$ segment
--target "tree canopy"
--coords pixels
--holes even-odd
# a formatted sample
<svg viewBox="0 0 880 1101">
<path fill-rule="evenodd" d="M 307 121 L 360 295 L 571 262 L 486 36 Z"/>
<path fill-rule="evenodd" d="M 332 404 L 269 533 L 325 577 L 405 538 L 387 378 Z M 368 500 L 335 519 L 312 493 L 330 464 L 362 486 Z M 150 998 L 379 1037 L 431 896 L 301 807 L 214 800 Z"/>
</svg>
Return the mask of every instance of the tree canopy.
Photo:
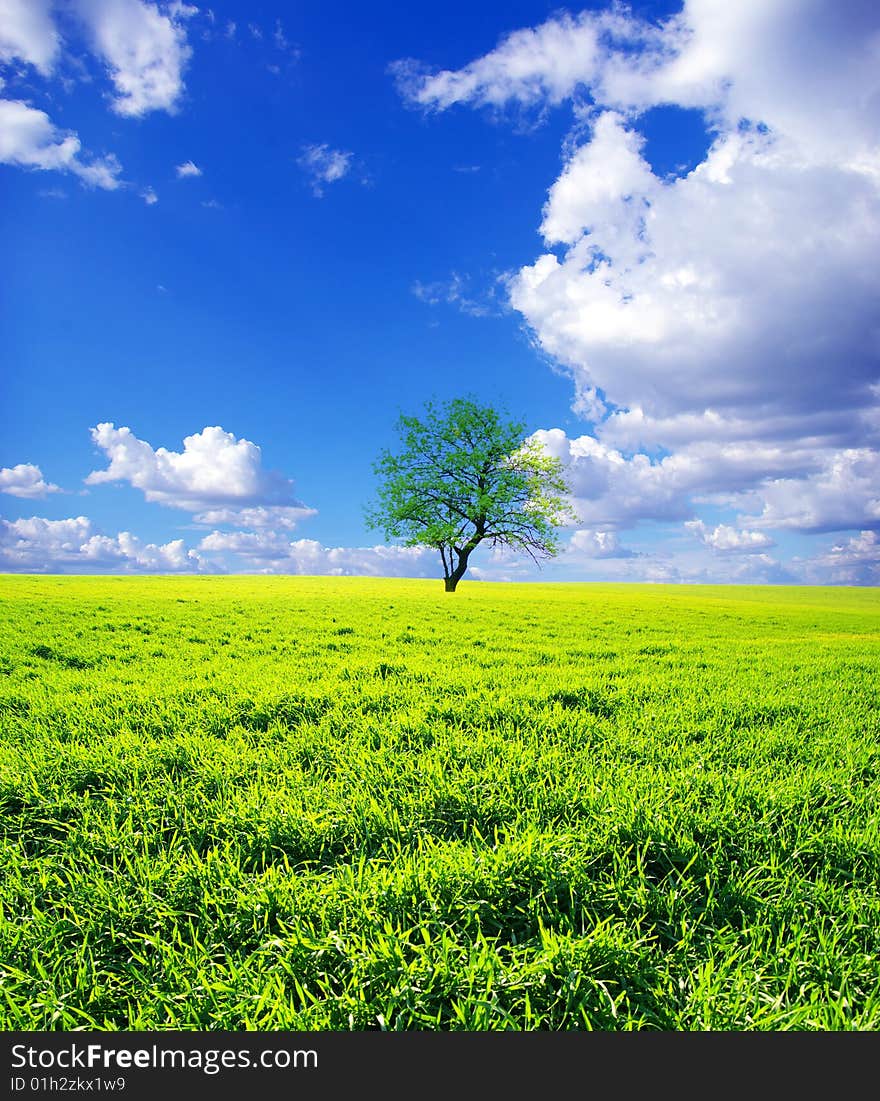
<svg viewBox="0 0 880 1101">
<path fill-rule="evenodd" d="M 525 438 L 525 424 L 508 420 L 493 408 L 470 399 L 459 398 L 440 404 L 428 402 L 421 416 L 401 415 L 396 425 L 401 446 L 395 451 L 383 450 L 373 468 L 380 480 L 376 502 L 367 512 L 367 523 L 408 546 L 427 545 L 440 550 L 446 590 L 453 592 L 467 569 L 469 558 L 478 545 L 504 546 L 527 553 L 536 563 L 559 552 L 555 529 L 573 517 L 566 495 L 568 491 L 560 461 L 547 453 L 538 440 Z"/>
</svg>

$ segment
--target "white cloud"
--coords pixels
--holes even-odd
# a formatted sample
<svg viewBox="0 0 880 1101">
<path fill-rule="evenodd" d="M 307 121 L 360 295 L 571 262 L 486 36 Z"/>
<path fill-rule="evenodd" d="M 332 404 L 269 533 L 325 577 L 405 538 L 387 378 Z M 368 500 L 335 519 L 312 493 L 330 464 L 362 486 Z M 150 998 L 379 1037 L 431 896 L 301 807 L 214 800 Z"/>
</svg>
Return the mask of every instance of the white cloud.
<svg viewBox="0 0 880 1101">
<path fill-rule="evenodd" d="M 0 100 L 0 162 L 31 169 L 66 171 L 75 175 L 87 186 L 113 190 L 120 186 L 121 166 L 114 156 L 110 155 L 86 163 L 80 159 L 81 143 L 76 133 L 59 131 L 46 113 L 17 100 Z"/>
<path fill-rule="evenodd" d="M 292 541 L 275 532 L 225 532 L 213 531 L 198 544 L 202 555 L 233 556 L 239 563 L 237 568 L 251 571 L 313 575 L 351 575 L 429 577 L 439 576 L 439 555 L 431 548 L 380 545 L 360 548 L 328 547 L 314 540 L 303 539 Z"/>
<path fill-rule="evenodd" d="M 94 51 L 105 61 L 116 91 L 112 109 L 122 116 L 139 117 L 153 110 L 174 111 L 184 91 L 183 73 L 192 52 L 187 42 L 184 20 L 197 12 L 195 7 L 178 3 L 166 4 L 161 7 L 146 0 L 74 0 L 76 9 L 91 34 Z"/>
<path fill-rule="evenodd" d="M 863 528 L 869 529 L 880 528 L 880 452 L 869 448 L 854 448 L 828 454 L 819 471 L 806 477 L 773 479 L 763 484 L 756 499 L 764 506 L 758 515 L 747 517 L 751 523 L 762 528 L 782 528 L 813 532 L 827 532 Z"/>
<path fill-rule="evenodd" d="M 294 544 L 282 535 L 274 531 L 249 532 L 245 531 L 223 532 L 215 531 L 201 539 L 199 546 L 202 551 L 229 553 L 242 556 L 251 561 L 273 561 L 290 558 Z"/>
<path fill-rule="evenodd" d="M 301 155 L 297 162 L 309 177 L 313 194 L 317 197 L 323 196 L 325 185 L 341 179 L 350 171 L 352 152 L 331 149 L 326 143 L 302 146 Z"/>
<path fill-rule="evenodd" d="M 300 52 L 298 48 L 286 37 L 281 19 L 276 19 L 275 28 L 273 34 L 273 40 L 276 48 L 285 53 L 289 53 L 294 60 L 298 59 Z"/>
<path fill-rule="evenodd" d="M 644 226 L 646 208 L 644 200 L 655 195 L 658 182 L 640 153 L 645 140 L 636 131 L 625 129 L 619 115 L 607 112 L 597 117 L 593 127 L 592 139 L 574 152 L 556 183 L 551 187 L 545 208 L 541 232 L 547 243 L 575 244 L 586 230 L 596 233 L 600 227 L 614 236 L 614 246 L 632 247 L 633 240 L 638 241 Z M 626 257 L 629 262 L 638 261 L 644 249 L 638 249 L 634 255 Z"/>
<path fill-rule="evenodd" d="M 42 498 L 48 494 L 60 492 L 59 486 L 46 482 L 39 466 L 28 463 L 0 469 L 0 492 L 20 498 Z"/>
<path fill-rule="evenodd" d="M 144 544 L 129 532 L 122 532 L 114 537 L 92 535 L 80 549 L 80 553 L 91 562 L 116 568 L 120 566 L 139 570 L 160 572 L 193 570 L 199 568 L 200 560 L 196 552 L 186 549 L 182 539 L 176 539 L 162 545 Z"/>
<path fill-rule="evenodd" d="M 606 530 L 580 529 L 573 533 L 565 552 L 568 557 L 583 557 L 591 559 L 628 558 L 635 556 L 633 551 L 621 545 L 618 534 L 614 531 Z"/>
<path fill-rule="evenodd" d="M 163 0 L 165 13 L 173 19 L 186 19 L 191 18 L 199 14 L 199 8 L 195 5 L 188 4 L 182 0 Z M 212 9 L 205 9 L 205 14 L 209 22 L 214 23 L 215 19 Z"/>
<path fill-rule="evenodd" d="M 875 531 L 863 531 L 844 542 L 835 544 L 826 552 L 805 563 L 804 568 L 815 580 L 848 585 L 880 585 L 880 535 Z"/>
<path fill-rule="evenodd" d="M 711 530 L 702 520 L 686 521 L 684 526 L 689 530 L 706 546 L 719 553 L 726 554 L 745 554 L 749 555 L 762 552 L 768 548 L 774 546 L 774 542 L 766 533 L 747 530 L 738 530 L 728 525 L 720 524 Z"/>
<path fill-rule="evenodd" d="M 446 70 L 431 75 L 413 61 L 396 62 L 392 67 L 403 95 L 411 102 L 426 108 L 443 109 L 462 103 L 496 107 L 512 102 L 527 106 L 537 104 L 559 104 L 580 86 L 595 80 L 606 56 L 610 36 L 615 35 L 628 42 L 636 41 L 642 31 L 639 24 L 613 12 L 585 12 L 573 17 L 566 13 L 537 27 L 518 30 L 506 36 L 495 50 L 457 71 Z"/>
<path fill-rule="evenodd" d="M 48 520 L 37 517 L 12 521 L 0 520 L 0 546 L 6 562 L 19 559 L 25 564 L 35 563 L 38 554 L 44 554 L 53 560 L 65 556 L 78 554 L 81 547 L 93 533 L 90 521 L 84 516 L 60 520 Z"/>
<path fill-rule="evenodd" d="M 54 75 L 64 44 L 53 16 L 73 15 L 87 34 L 91 51 L 105 63 L 115 89 L 112 108 L 118 115 L 139 117 L 152 110 L 174 111 L 184 90 L 183 73 L 191 53 L 183 23 L 198 12 L 197 7 L 175 0 L 64 0 L 0 0 L 0 63 L 19 60 L 34 66 L 45 78 Z M 111 190 L 120 186 L 121 167 L 113 154 L 82 160 L 80 139 L 75 131 L 58 129 L 45 112 L 17 99 L 0 100 L 0 162 L 25 168 L 74 172 L 87 186 Z M 66 62 L 82 68 L 82 60 L 69 50 L 65 51 Z M 148 187 L 139 193 L 148 204 L 155 202 L 154 191 Z M 74 31 L 75 22 L 65 28 Z"/>
<path fill-rule="evenodd" d="M 455 105 L 548 109 L 569 99 L 574 121 L 560 175 L 548 190 L 540 227 L 546 248 L 509 278 L 510 304 L 521 313 L 538 346 L 569 373 L 575 386 L 574 410 L 594 422 L 594 436 L 560 444 L 576 478 L 582 523 L 601 530 L 657 519 L 693 518 L 695 504 L 723 493 L 746 510 L 738 526 L 816 531 L 872 528 L 878 524 L 877 464 L 880 433 L 880 348 L 876 305 L 880 298 L 880 14 L 874 4 L 787 0 L 686 0 L 680 14 L 654 26 L 619 8 L 557 17 L 507 36 L 496 49 L 456 71 L 427 72 L 410 63 L 396 67 L 400 86 L 410 102 L 439 111 Z M 660 176 L 649 163 L 642 114 L 649 108 L 702 111 L 708 151 L 692 171 Z"/>
<path fill-rule="evenodd" d="M 607 113 L 596 119 L 593 142 L 579 149 L 551 191 L 541 227 L 549 241 L 567 246 L 561 259 L 548 251 L 511 281 L 511 302 L 525 317 L 543 349 L 567 366 L 580 385 L 599 388 L 617 406 L 640 413 L 645 421 L 684 416 L 699 418 L 711 409 L 723 424 L 761 411 L 762 419 L 836 409 L 856 414 L 870 399 L 878 368 L 873 336 L 880 275 L 870 260 L 880 236 L 880 193 L 868 174 L 828 166 L 788 163 L 773 140 L 757 132 L 719 137 L 705 161 L 687 177 L 667 183 L 657 180 L 638 153 L 637 142 L 619 117 Z M 841 387 L 840 360 L 847 362 L 847 385 Z M 599 161 L 606 165 L 604 177 L 593 170 Z"/>
<path fill-rule="evenodd" d="M 792 410 L 772 413 L 756 410 L 739 416 L 723 415 L 711 408 L 700 411 L 678 413 L 667 417 L 650 417 L 639 407 L 611 412 L 602 423 L 596 425 L 595 432 L 605 444 L 628 450 L 689 447 L 693 441 L 717 445 L 740 443 L 751 446 L 757 441 L 768 441 L 760 447 L 783 447 L 798 467 L 805 456 L 813 456 L 813 466 L 820 466 L 817 449 L 845 446 L 855 435 L 877 434 L 870 424 L 869 409 L 858 413 L 843 409 Z M 605 415 L 606 410 L 601 410 L 598 419 Z"/>
<path fill-rule="evenodd" d="M 475 294 L 470 290 L 468 278 L 454 271 L 448 280 L 423 283 L 417 280 L 412 287 L 412 293 L 421 301 L 429 305 L 446 304 L 454 306 L 462 312 L 473 317 L 485 317 L 497 314 L 499 309 L 495 296 L 495 285 L 491 286 L 488 291 Z"/>
<path fill-rule="evenodd" d="M 37 517 L 12 521 L 0 519 L 0 566 L 11 571 L 60 572 L 178 572 L 198 569 L 201 563 L 197 552 L 185 548 L 182 540 L 173 540 L 163 545 L 145 544 L 127 531 L 111 537 L 97 532 L 86 516 L 59 520 L 49 520 Z"/>
<path fill-rule="evenodd" d="M 560 459 L 571 491 L 573 507 L 580 523 L 607 532 L 635 527 L 646 521 L 685 521 L 685 527 L 705 546 L 720 554 L 753 554 L 773 547 L 772 529 L 816 533 L 862 529 L 880 529 L 880 455 L 871 448 L 835 450 L 800 441 L 786 446 L 754 441 L 689 443 L 660 459 L 641 452 L 628 455 L 587 434 L 570 439 L 561 428 L 533 433 L 549 453 Z M 738 524 L 709 525 L 692 515 L 705 503 L 738 511 Z"/>
<path fill-rule="evenodd" d="M 212 509 L 193 516 L 194 523 L 207 526 L 228 526 L 243 529 L 247 528 L 293 530 L 302 520 L 311 518 L 317 515 L 317 510 L 303 506 L 276 505 L 234 509 L 230 508 Z"/>
<path fill-rule="evenodd" d="M 177 165 L 175 170 L 178 178 L 198 177 L 202 175 L 202 170 L 192 161 L 190 160 Z"/>
<path fill-rule="evenodd" d="M 163 447 L 155 449 L 147 442 L 137 438 L 128 427 L 116 428 L 113 423 L 103 423 L 91 429 L 93 441 L 111 461 L 108 469 L 91 472 L 85 480 L 90 485 L 125 481 L 143 492 L 147 500 L 196 513 L 219 507 L 248 508 L 262 505 L 304 507 L 292 495 L 293 482 L 279 474 L 262 469 L 261 447 L 245 439 L 238 439 L 218 426 L 208 427 L 184 439 L 182 453 L 170 451 Z"/>
<path fill-rule="evenodd" d="M 640 583 L 734 585 L 802 584 L 806 579 L 803 572 L 797 572 L 762 551 L 745 554 L 720 554 L 701 545 L 695 551 L 666 544 L 616 557 L 593 556 L 567 551 L 559 560 L 560 567 L 566 570 L 569 577 L 576 568 L 575 580 L 615 581 Z"/>
<path fill-rule="evenodd" d="M 356 547 L 329 547 L 311 539 L 291 540 L 281 532 L 269 530 L 222 532 L 218 530 L 206 535 L 196 548 L 188 549 L 181 538 L 163 544 L 145 543 L 127 530 L 111 536 L 100 532 L 85 515 L 60 520 L 49 520 L 39 517 L 9 521 L 0 519 L 0 570 L 36 572 L 181 572 L 185 571 L 248 572 L 311 575 L 349 575 L 423 577 L 439 577 L 439 557 L 432 548 L 388 546 Z"/>
<path fill-rule="evenodd" d="M 60 48 L 60 37 L 51 16 L 52 0 L 0 0 L 0 63 L 20 59 L 32 65 L 46 77 L 52 73 Z"/>
<path fill-rule="evenodd" d="M 141 197 L 147 205 L 155 205 L 158 201 L 158 197 L 153 188 L 148 186 L 141 193 Z"/>
<path fill-rule="evenodd" d="M 507 34 L 496 49 L 456 71 L 426 72 L 410 61 L 395 66 L 404 96 L 418 105 L 441 110 L 456 104 L 499 107 L 509 103 L 544 106 L 590 98 L 598 105 L 634 114 L 661 103 L 708 110 L 719 129 L 735 130 L 741 119 L 759 120 L 773 130 L 793 136 L 808 149 L 871 152 L 876 121 L 878 76 L 878 25 L 876 9 L 871 3 L 837 3 L 826 0 L 747 0 L 733 5 L 727 0 L 684 0 L 682 11 L 658 26 L 633 15 L 623 7 L 555 16 L 539 26 Z M 827 121 L 837 122 L 834 132 L 828 132 Z"/>
<path fill-rule="evenodd" d="M 570 439 L 562 429 L 556 428 L 533 433 L 547 451 L 561 461 L 580 522 L 599 529 L 631 527 L 644 520 L 684 520 L 693 515 L 695 503 L 716 497 L 736 498 L 744 486 L 750 488 L 753 500 L 762 500 L 763 487 L 781 475 L 793 473 L 799 475 L 821 468 L 821 459 L 812 449 L 744 441 L 714 443 L 707 441 L 689 444 L 659 459 L 641 451 L 629 455 L 588 434 Z"/>
</svg>

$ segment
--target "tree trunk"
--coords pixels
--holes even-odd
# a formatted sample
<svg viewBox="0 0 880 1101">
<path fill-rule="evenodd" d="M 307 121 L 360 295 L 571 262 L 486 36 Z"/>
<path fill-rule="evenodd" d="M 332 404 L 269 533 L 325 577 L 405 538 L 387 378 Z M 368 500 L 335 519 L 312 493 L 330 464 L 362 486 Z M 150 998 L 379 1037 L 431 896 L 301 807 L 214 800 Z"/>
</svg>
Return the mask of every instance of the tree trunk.
<svg viewBox="0 0 880 1101">
<path fill-rule="evenodd" d="M 458 583 L 461 579 L 466 571 L 470 550 L 465 549 L 465 551 L 457 552 L 458 562 L 454 570 L 447 574 L 445 578 L 445 592 L 454 592 Z"/>
</svg>

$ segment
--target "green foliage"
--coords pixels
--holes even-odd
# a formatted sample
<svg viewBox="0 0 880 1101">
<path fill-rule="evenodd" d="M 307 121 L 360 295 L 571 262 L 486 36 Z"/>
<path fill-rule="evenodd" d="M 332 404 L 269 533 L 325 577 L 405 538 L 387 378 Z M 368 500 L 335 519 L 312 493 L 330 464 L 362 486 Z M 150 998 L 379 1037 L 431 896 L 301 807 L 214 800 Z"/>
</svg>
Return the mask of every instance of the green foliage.
<svg viewBox="0 0 880 1101">
<path fill-rule="evenodd" d="M 560 462 L 533 439 L 524 439 L 524 424 L 504 420 L 496 410 L 467 399 L 455 399 L 440 406 L 429 402 L 422 417 L 401 415 L 397 424 L 401 448 L 395 453 L 384 450 L 373 468 L 381 481 L 377 494 L 379 502 L 366 512 L 369 526 L 383 529 L 386 538 L 401 538 L 407 546 L 424 545 L 439 549 L 449 589 L 453 587 L 465 572 L 470 554 L 482 543 L 525 551 L 535 560 L 557 554 L 556 527 L 574 517 L 565 498 L 567 490 Z"/>
<path fill-rule="evenodd" d="M 880 595 L 877 590 L 564 585 L 472 586 L 450 604 L 431 582 L 350 578 L 86 578 L 0 577 L 0 991 L 0 1029 L 349 1030 L 878 1030 L 880 1026 Z"/>
</svg>

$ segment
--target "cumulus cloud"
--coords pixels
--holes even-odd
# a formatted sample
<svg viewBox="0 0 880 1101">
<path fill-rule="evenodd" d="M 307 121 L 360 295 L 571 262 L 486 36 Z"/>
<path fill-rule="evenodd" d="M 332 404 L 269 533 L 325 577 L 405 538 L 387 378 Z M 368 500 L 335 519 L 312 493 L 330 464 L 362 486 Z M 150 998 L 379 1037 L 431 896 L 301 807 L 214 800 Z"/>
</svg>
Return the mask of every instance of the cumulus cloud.
<svg viewBox="0 0 880 1101">
<path fill-rule="evenodd" d="M 211 532 L 194 548 L 187 548 L 183 539 L 175 539 L 163 544 L 146 543 L 127 530 L 111 536 L 98 530 L 89 518 L 81 516 L 58 520 L 33 517 L 11 521 L 0 519 L 0 569 L 15 572 L 93 573 L 144 572 L 155 573 L 204 571 L 317 575 L 352 575 L 418 577 L 438 577 L 439 559 L 432 548 L 377 545 L 370 547 L 329 547 L 309 538 L 293 541 L 277 530 Z"/>
<path fill-rule="evenodd" d="M 263 470 L 261 447 L 245 439 L 238 439 L 218 426 L 208 427 L 184 439 L 182 453 L 161 447 L 154 449 L 148 442 L 138 439 L 128 426 L 118 428 L 112 423 L 103 423 L 91 429 L 92 439 L 110 460 L 107 469 L 91 472 L 86 479 L 88 485 L 125 482 L 142 491 L 147 500 L 196 513 L 218 508 L 244 509 L 260 506 L 283 506 L 300 510 L 305 507 L 292 494 L 293 483 L 279 473 Z"/>
<path fill-rule="evenodd" d="M 214 531 L 202 539 L 198 549 L 203 556 L 229 556 L 238 561 L 238 569 L 271 573 L 314 575 L 354 575 L 420 577 L 433 577 L 438 575 L 438 553 L 431 548 L 380 545 L 360 548 L 328 547 L 315 540 L 303 539 L 291 541 L 274 531 L 244 531 L 226 532 Z"/>
<path fill-rule="evenodd" d="M 326 144 L 303 145 L 298 163 L 309 179 L 313 194 L 317 197 L 323 197 L 325 185 L 341 180 L 349 171 L 351 167 L 352 152 L 333 149 Z"/>
<path fill-rule="evenodd" d="M 65 171 L 76 175 L 85 185 L 112 191 L 120 186 L 121 164 L 111 155 L 86 161 L 81 158 L 81 142 L 75 133 L 58 130 L 47 114 L 20 101 L 0 99 L 0 162 L 30 169 Z"/>
<path fill-rule="evenodd" d="M 869 173 L 787 159 L 776 141 L 763 132 L 737 133 L 718 138 L 704 162 L 684 179 L 659 182 L 638 151 L 639 140 L 619 117 L 606 112 L 593 125 L 593 140 L 576 153 L 551 191 L 541 227 L 547 242 L 563 245 L 562 259 L 550 251 L 520 271 L 511 284 L 511 302 L 525 317 L 544 350 L 566 365 L 581 385 L 600 389 L 616 406 L 638 412 L 643 420 L 715 414 L 723 427 L 759 411 L 763 419 L 835 410 L 856 414 L 871 398 L 878 371 L 874 332 L 880 277 L 868 258 L 880 236 L 880 191 Z"/>
<path fill-rule="evenodd" d="M 0 518 L 0 565 L 8 571 L 41 572 L 177 572 L 199 569 L 200 561 L 197 552 L 186 549 L 181 538 L 162 545 L 143 542 L 129 532 L 121 532 L 114 536 L 107 536 L 97 531 L 86 516 L 58 520 L 50 520 L 38 517 L 8 521 Z"/>
<path fill-rule="evenodd" d="M 762 512 L 749 519 L 754 525 L 764 528 L 783 528 L 811 532 L 828 532 L 862 528 L 874 530 L 880 529 L 880 452 L 870 448 L 852 448 L 828 455 L 817 472 L 807 477 L 773 479 L 762 485 L 757 500 L 763 504 Z"/>
<path fill-rule="evenodd" d="M 710 501 L 738 504 L 761 499 L 760 493 L 781 475 L 806 475 L 821 468 L 821 457 L 808 447 L 796 445 L 788 446 L 741 441 L 717 443 L 706 441 L 690 444 L 660 458 L 641 451 L 630 454 L 612 447 L 589 433 L 570 439 L 562 428 L 535 431 L 533 438 L 562 463 L 576 513 L 582 523 L 600 529 L 617 529 L 636 525 L 643 520 L 684 521 L 693 515 L 695 504 Z M 743 487 L 749 487 L 751 496 L 742 496 Z"/>
<path fill-rule="evenodd" d="M 722 495 L 745 512 L 730 530 L 782 527 L 814 532 L 877 527 L 877 443 L 880 435 L 880 343 L 876 307 L 880 292 L 880 16 L 875 5 L 815 0 L 730 4 L 725 0 L 685 0 L 680 13 L 658 24 L 640 19 L 623 7 L 561 15 L 506 36 L 494 50 L 457 70 L 430 72 L 409 61 L 394 69 L 408 102 L 435 111 L 461 106 L 547 110 L 568 101 L 573 121 L 558 179 L 550 183 L 539 225 L 545 249 L 508 278 L 508 294 L 540 348 L 572 376 L 575 411 L 592 423 L 592 434 L 559 446 L 577 479 L 582 521 L 597 530 L 629 525 L 644 519 L 690 519 L 699 503 Z M 649 162 L 645 136 L 646 110 L 698 110 L 704 119 L 707 152 L 693 170 L 660 176 Z"/>
<path fill-rule="evenodd" d="M 629 558 L 634 557 L 633 551 L 621 545 L 617 532 L 608 530 L 581 529 L 574 532 L 566 549 L 566 555 L 574 557 L 583 557 L 592 559 Z"/>
<path fill-rule="evenodd" d="M 194 522 L 200 525 L 211 526 L 226 526 L 243 529 L 268 529 L 293 530 L 302 520 L 311 518 L 317 515 L 317 510 L 303 506 L 293 506 L 277 505 L 234 509 L 226 508 L 207 510 L 194 516 Z"/>
<path fill-rule="evenodd" d="M 105 63 L 116 92 L 111 106 L 118 115 L 139 117 L 153 110 L 173 111 L 184 89 L 182 74 L 191 52 L 186 40 L 184 21 L 197 12 L 197 8 L 175 0 L 160 5 L 146 0 L 72 0 L 63 8 L 86 33 L 91 51 Z M 111 191 L 121 186 L 121 166 L 113 154 L 96 157 L 83 156 L 81 140 L 75 131 L 58 129 L 47 113 L 20 99 L 0 99 L 0 162 L 28 169 L 65 171 L 75 174 L 85 185 Z M 52 77 L 62 55 L 63 41 L 54 17 L 62 8 L 51 0 L 0 0 L 0 64 L 21 61 L 34 67 L 44 77 Z M 139 192 L 148 204 L 156 200 L 151 187 Z"/>
<path fill-rule="evenodd" d="M 685 0 L 681 12 L 658 24 L 636 16 L 621 6 L 554 16 L 536 28 L 521 29 L 505 36 L 495 50 L 459 69 L 431 73 L 412 61 L 395 64 L 402 93 L 413 103 L 438 111 L 459 104 L 502 106 L 510 103 L 545 106 L 590 98 L 597 105 L 635 114 L 662 103 L 707 110 L 719 128 L 735 129 L 743 119 L 760 120 L 773 130 L 794 135 L 805 145 L 836 146 L 838 151 L 869 151 L 873 142 L 865 140 L 876 123 L 877 55 L 877 14 L 872 3 L 771 0 L 733 5 L 724 0 Z M 831 113 L 837 117 L 840 129 L 828 135 L 823 122 Z"/>
<path fill-rule="evenodd" d="M 120 115 L 138 117 L 154 110 L 174 111 L 184 90 L 183 73 L 192 52 L 187 42 L 185 21 L 199 12 L 196 7 L 176 0 L 157 3 L 152 0 L 71 0 L 65 7 L 76 17 L 88 36 L 91 51 L 103 61 L 115 88 L 113 110 Z M 60 55 L 62 40 L 53 18 L 57 5 L 50 0 L 0 0 L 0 63 L 19 59 L 32 65 L 44 76 L 51 76 Z"/>
<path fill-rule="evenodd" d="M 826 552 L 805 563 L 805 570 L 812 575 L 812 579 L 846 585 L 880 585 L 880 535 L 875 531 L 862 531 L 857 535 L 843 542 L 835 544 Z"/>
<path fill-rule="evenodd" d="M 0 62 L 8 62 L 19 59 L 33 66 L 44 76 L 51 75 L 60 50 L 60 37 L 51 16 L 52 0 L 0 0 Z"/>
<path fill-rule="evenodd" d="M 774 542 L 766 533 L 746 530 L 738 530 L 728 525 L 719 524 L 712 530 L 700 519 L 685 522 L 685 528 L 692 532 L 704 545 L 719 553 L 726 554 L 752 554 L 761 553 L 768 548 L 774 546 Z"/>
<path fill-rule="evenodd" d="M 187 42 L 185 20 L 198 12 L 196 7 L 180 3 L 158 5 L 147 0 L 75 0 L 75 9 L 90 33 L 93 51 L 105 62 L 116 93 L 112 105 L 114 111 L 121 116 L 140 117 L 153 110 L 174 111 L 184 91 L 183 74 L 192 52 Z"/>
<path fill-rule="evenodd" d="M 56 485 L 46 482 L 39 466 L 27 463 L 0 469 L 0 492 L 20 498 L 42 498 L 48 494 L 60 492 L 60 488 Z"/>
<path fill-rule="evenodd" d="M 178 178 L 198 177 L 202 175 L 202 170 L 192 161 L 190 160 L 176 166 L 176 173 Z"/>
</svg>

